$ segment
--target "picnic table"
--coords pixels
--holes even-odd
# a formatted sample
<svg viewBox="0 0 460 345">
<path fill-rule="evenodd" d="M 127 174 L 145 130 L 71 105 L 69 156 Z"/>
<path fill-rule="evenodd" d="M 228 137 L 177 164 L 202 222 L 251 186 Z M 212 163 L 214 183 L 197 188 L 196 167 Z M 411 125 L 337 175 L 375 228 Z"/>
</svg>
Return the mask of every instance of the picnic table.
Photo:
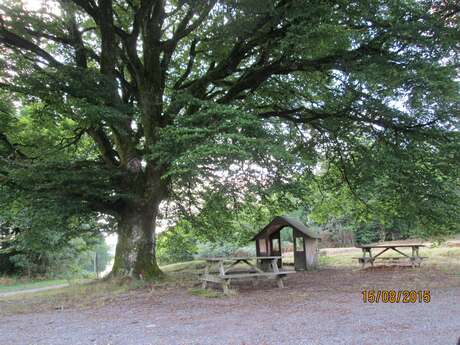
<svg viewBox="0 0 460 345">
<path fill-rule="evenodd" d="M 364 268 L 367 263 L 370 263 L 372 267 L 376 259 L 393 263 L 397 262 L 402 259 L 408 259 L 413 267 L 420 266 L 422 260 L 427 258 L 419 255 L 419 247 L 425 247 L 425 245 L 418 243 L 414 244 L 373 244 L 358 246 L 358 248 L 361 248 L 363 253 L 362 257 L 357 258 Z M 401 255 L 397 257 L 381 257 L 382 254 L 390 250 L 394 251 Z M 397 248 L 412 248 L 411 255 L 408 255 Z M 372 255 L 372 249 L 383 249 L 375 255 Z"/>
<path fill-rule="evenodd" d="M 258 277 L 272 278 L 276 279 L 279 288 L 284 288 L 283 278 L 288 274 L 296 272 L 292 271 L 281 271 L 278 267 L 278 260 L 282 258 L 279 256 L 264 256 L 262 257 L 225 257 L 206 258 L 206 263 L 203 274 L 201 277 L 203 290 L 207 287 L 208 282 L 211 282 L 221 284 L 224 294 L 228 294 L 231 280 L 234 279 L 253 279 L 254 282 Z M 268 260 L 268 265 L 262 265 L 269 268 L 265 272 L 257 266 L 261 264 L 267 263 Z M 218 266 L 218 273 L 212 273 L 210 269 L 214 266 Z M 235 267 L 241 263 L 245 264 L 243 271 L 240 267 Z M 257 265 L 250 262 L 255 260 Z"/>
</svg>

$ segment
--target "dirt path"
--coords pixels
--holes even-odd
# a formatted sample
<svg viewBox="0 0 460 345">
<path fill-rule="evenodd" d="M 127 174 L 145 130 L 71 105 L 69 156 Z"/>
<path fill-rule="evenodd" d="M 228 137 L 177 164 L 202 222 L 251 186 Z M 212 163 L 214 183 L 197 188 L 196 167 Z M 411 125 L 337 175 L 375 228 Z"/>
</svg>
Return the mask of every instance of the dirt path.
<svg viewBox="0 0 460 345">
<path fill-rule="evenodd" d="M 20 290 L 8 292 L 0 293 L 0 298 L 9 297 L 18 295 L 23 294 L 34 293 L 49 290 L 63 288 L 64 288 L 70 285 L 66 283 L 66 284 L 55 285 L 37 288 L 35 288 Z"/>
<path fill-rule="evenodd" d="M 8 345 L 94 344 L 101 345 L 182 345 L 198 344 L 203 345 L 275 345 L 279 344 L 308 345 L 455 345 L 460 334 L 460 279 L 436 270 L 401 269 L 361 270 L 333 270 L 329 269 L 307 274 L 299 273 L 288 278 L 286 289 L 277 289 L 274 282 L 261 282 L 256 290 L 249 284 L 240 284 L 238 296 L 214 299 L 190 295 L 185 289 L 173 288 L 132 293 L 120 296 L 112 303 L 96 309 L 52 311 L 30 314 L 0 317 L 1 344 Z M 397 304 L 371 304 L 362 302 L 361 289 L 371 287 L 378 289 L 431 289 L 431 303 Z"/>
</svg>

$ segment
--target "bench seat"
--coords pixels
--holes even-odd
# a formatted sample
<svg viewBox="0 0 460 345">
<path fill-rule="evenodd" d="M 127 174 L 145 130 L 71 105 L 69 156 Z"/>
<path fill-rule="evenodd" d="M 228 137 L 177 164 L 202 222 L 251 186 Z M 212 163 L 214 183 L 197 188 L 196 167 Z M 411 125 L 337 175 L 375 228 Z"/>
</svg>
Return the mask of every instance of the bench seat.
<svg viewBox="0 0 460 345">
<path fill-rule="evenodd" d="M 379 262 L 396 263 L 400 263 L 401 261 L 399 260 L 405 260 L 409 261 L 412 265 L 412 267 L 414 267 L 414 265 L 421 267 L 420 266 L 423 260 L 427 259 L 429 257 L 425 257 L 420 256 L 416 257 L 356 257 L 353 259 L 358 259 L 359 263 L 363 264 L 363 269 L 367 263 L 369 263 L 373 266 L 375 262 Z"/>
<path fill-rule="evenodd" d="M 369 262 L 367 261 L 386 260 L 412 260 L 412 258 L 410 257 L 375 257 L 377 258 L 371 257 L 373 258 L 368 257 L 362 258 L 364 257 L 353 257 L 353 259 L 357 259 L 361 262 L 364 261 Z M 419 256 L 420 257 L 416 257 L 415 260 L 419 259 L 424 260 L 422 259 L 426 259 L 429 257 L 425 257 Z"/>
<path fill-rule="evenodd" d="M 279 272 L 267 272 L 245 273 L 236 273 L 226 272 L 228 273 L 223 275 L 211 274 L 207 273 L 201 276 L 200 279 L 203 283 L 202 288 L 206 288 L 207 282 L 211 282 L 221 284 L 224 292 L 224 294 L 229 294 L 229 289 L 230 283 L 232 279 L 243 279 L 245 278 L 254 279 L 258 277 L 266 277 L 267 279 L 276 278 L 279 288 L 284 288 L 283 279 L 286 275 L 296 273 L 295 271 L 281 271 Z"/>
<path fill-rule="evenodd" d="M 381 257 L 383 258 L 378 257 L 378 258 L 375 259 L 378 260 L 398 260 L 405 259 L 409 259 L 411 258 L 403 257 Z"/>
<path fill-rule="evenodd" d="M 224 275 L 219 275 L 219 277 L 224 279 L 233 278 L 248 278 L 260 276 L 267 276 L 265 277 L 272 276 L 283 276 L 288 274 L 297 273 L 294 271 L 282 271 L 278 272 L 267 272 L 247 273 L 239 273 L 233 274 L 230 272 Z"/>
<path fill-rule="evenodd" d="M 364 257 L 355 257 L 352 259 L 357 259 L 361 262 L 370 262 L 375 260 L 374 258 L 366 257 L 362 258 Z"/>
</svg>

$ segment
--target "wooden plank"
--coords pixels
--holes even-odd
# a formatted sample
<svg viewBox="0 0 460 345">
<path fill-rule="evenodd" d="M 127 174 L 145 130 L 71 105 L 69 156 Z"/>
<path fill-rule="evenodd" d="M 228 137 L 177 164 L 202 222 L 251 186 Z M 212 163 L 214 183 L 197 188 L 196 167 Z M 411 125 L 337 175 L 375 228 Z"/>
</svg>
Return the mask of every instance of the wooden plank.
<svg viewBox="0 0 460 345">
<path fill-rule="evenodd" d="M 402 252 L 394 247 L 389 248 L 392 249 L 392 250 L 397 252 L 402 255 L 402 256 L 407 257 L 409 258 L 410 256 Z"/>
<path fill-rule="evenodd" d="M 370 262 L 374 261 L 374 258 L 372 257 L 358 257 L 357 259 L 361 262 Z"/>
<path fill-rule="evenodd" d="M 209 269 L 211 265 L 210 262 L 207 262 L 205 266 L 204 275 L 204 276 L 208 276 L 209 272 Z M 207 281 L 206 280 L 202 280 L 202 289 L 206 289 L 207 285 Z"/>
<path fill-rule="evenodd" d="M 277 260 L 278 261 L 277 259 L 272 259 L 271 262 L 271 267 L 273 272 L 278 273 L 279 271 Z"/>
<path fill-rule="evenodd" d="M 379 260 L 402 260 L 402 259 L 406 260 L 409 258 L 403 257 L 383 257 L 376 259 Z"/>
<path fill-rule="evenodd" d="M 235 266 L 240 262 L 242 261 L 240 260 L 236 260 L 236 261 L 232 263 L 226 267 L 225 268 L 226 273 L 228 271 Z"/>
<path fill-rule="evenodd" d="M 225 275 L 224 263 L 223 261 L 219 261 L 218 264 L 219 271 L 220 275 L 221 276 Z"/>
<path fill-rule="evenodd" d="M 411 260 L 426 259 L 429 257 L 383 257 L 381 258 L 376 259 L 378 260 Z"/>
<path fill-rule="evenodd" d="M 370 257 L 354 257 L 354 259 L 358 259 L 364 269 L 366 262 L 370 262 L 373 267 L 374 260 L 375 261 L 387 261 L 391 263 L 396 263 L 403 259 L 403 260 L 407 260 L 411 263 L 412 267 L 418 266 L 419 268 L 421 265 L 422 261 L 428 257 L 413 256 L 403 255 L 405 256 L 397 257 L 376 257 L 378 256 Z M 391 247 L 390 249 L 395 249 Z M 400 252 L 396 250 L 399 254 Z"/>
<path fill-rule="evenodd" d="M 296 273 L 292 271 L 287 271 L 283 272 L 272 272 L 249 274 L 232 274 L 221 277 L 222 276 L 207 275 L 200 278 L 204 281 L 211 282 L 221 284 L 224 294 L 229 294 L 230 290 L 230 285 L 231 279 L 243 279 L 248 278 L 255 282 L 257 277 L 262 276 L 266 277 L 268 279 L 273 278 L 277 280 L 277 284 L 279 288 L 284 288 L 284 284 L 283 279 L 287 274 Z"/>
<path fill-rule="evenodd" d="M 413 260 L 411 259 L 426 259 L 429 257 L 423 257 L 418 256 L 414 257 L 392 257 L 378 258 L 381 260 L 392 259 L 396 260 L 405 259 Z"/>
<path fill-rule="evenodd" d="M 277 279 L 277 283 L 279 288 L 284 288 L 283 278 L 280 276 L 278 276 Z"/>
<path fill-rule="evenodd" d="M 316 252 L 317 244 L 317 240 L 306 237 L 305 238 L 304 240 L 305 244 L 306 267 L 307 270 L 312 270 L 316 269 L 317 265 L 317 250 Z"/>
<path fill-rule="evenodd" d="M 207 260 L 203 276 L 201 277 L 203 289 L 207 287 L 207 282 L 212 282 L 221 284 L 224 294 L 228 294 L 230 290 L 230 285 L 231 279 L 243 279 L 248 278 L 255 281 L 257 277 L 275 278 L 280 288 L 284 287 L 283 279 L 287 274 L 296 273 L 295 271 L 279 271 L 277 263 L 281 256 L 267 256 L 265 257 L 238 257 L 216 258 L 207 258 Z M 253 259 L 265 261 L 269 261 L 272 272 L 264 272 L 250 262 L 248 261 Z M 250 269 L 254 270 L 255 272 L 234 273 L 231 269 L 235 267 L 240 261 L 248 265 Z M 217 263 L 219 274 L 210 274 L 210 269 L 212 265 Z M 229 265 L 225 266 L 224 262 L 229 262 L 233 262 Z"/>
<path fill-rule="evenodd" d="M 247 260 L 241 260 L 245 263 L 250 267 L 254 269 L 257 272 L 262 273 L 264 272 L 260 269 L 255 265 L 254 265 Z"/>
<path fill-rule="evenodd" d="M 273 272 L 253 273 L 232 274 L 221 275 L 219 276 L 221 279 L 226 278 L 249 278 L 261 276 L 270 277 L 270 276 L 274 277 L 279 276 L 284 276 L 284 275 L 296 273 L 297 272 L 291 271 L 281 271 L 279 272 Z"/>
<path fill-rule="evenodd" d="M 231 280 L 229 279 L 224 279 L 222 282 L 223 293 L 226 295 L 228 295 L 230 291 L 230 284 Z"/>
<path fill-rule="evenodd" d="M 387 245 L 381 244 L 377 244 L 375 245 L 366 245 L 356 246 L 356 248 L 362 248 L 360 249 L 367 248 L 383 248 L 402 247 L 426 247 L 426 245 L 422 244 L 391 244 Z"/>
<path fill-rule="evenodd" d="M 219 276 L 207 274 L 205 275 L 203 275 L 200 279 L 203 281 L 218 283 L 221 283 L 222 281 L 223 280 Z"/>
<path fill-rule="evenodd" d="M 263 271 L 261 272 L 253 270 L 238 269 L 236 270 L 226 271 L 225 275 L 243 274 L 249 274 L 264 273 Z M 214 273 L 218 274 L 220 273 L 216 272 Z"/>
<path fill-rule="evenodd" d="M 226 261 L 245 260 L 257 260 L 274 259 L 278 259 L 283 258 L 280 256 L 255 256 L 251 257 L 208 257 L 203 260 L 215 262 L 216 261 Z"/>
<path fill-rule="evenodd" d="M 390 248 L 386 248 L 385 249 L 378 253 L 378 254 L 372 257 L 375 259 L 390 249 Z M 395 249 L 393 248 L 391 248 L 391 249 Z"/>
</svg>

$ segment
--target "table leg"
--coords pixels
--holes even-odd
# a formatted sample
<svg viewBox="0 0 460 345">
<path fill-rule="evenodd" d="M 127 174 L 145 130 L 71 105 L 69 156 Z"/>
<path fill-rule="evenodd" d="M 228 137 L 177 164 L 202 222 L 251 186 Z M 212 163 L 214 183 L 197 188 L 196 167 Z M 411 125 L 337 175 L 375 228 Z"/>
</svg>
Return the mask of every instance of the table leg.
<svg viewBox="0 0 460 345">
<path fill-rule="evenodd" d="M 284 288 L 283 278 L 282 277 L 278 275 L 277 278 L 277 283 L 279 288 Z"/>
<path fill-rule="evenodd" d="M 223 261 L 219 261 L 218 265 L 219 269 L 220 276 L 221 274 L 222 276 L 225 275 L 225 270 L 224 263 Z"/>
<path fill-rule="evenodd" d="M 207 261 L 205 267 L 204 272 L 204 276 L 208 275 L 209 271 L 209 269 L 210 263 L 208 262 Z M 204 280 L 202 282 L 202 289 L 206 289 L 207 287 L 207 282 L 208 281 Z"/>
<path fill-rule="evenodd" d="M 365 268 L 366 263 L 368 260 L 373 268 L 373 260 L 371 250 L 371 248 L 364 248 L 362 249 L 363 253 L 362 268 Z M 366 259 L 368 258 L 369 260 Z M 367 252 L 367 256 L 366 254 Z"/>
<path fill-rule="evenodd" d="M 278 259 L 272 259 L 271 262 L 271 267 L 273 272 L 279 273 L 278 263 Z M 276 278 L 278 287 L 280 288 L 284 288 L 283 276 L 277 275 Z"/>
<path fill-rule="evenodd" d="M 230 283 L 231 279 L 224 279 L 222 282 L 223 293 L 226 295 L 228 295 L 230 291 L 229 289 L 230 287 Z"/>
<path fill-rule="evenodd" d="M 411 259 L 412 267 L 416 267 L 414 266 L 420 267 L 421 263 L 421 261 L 419 253 L 419 247 L 414 246 L 413 248 L 412 246 L 412 255 Z"/>
</svg>

